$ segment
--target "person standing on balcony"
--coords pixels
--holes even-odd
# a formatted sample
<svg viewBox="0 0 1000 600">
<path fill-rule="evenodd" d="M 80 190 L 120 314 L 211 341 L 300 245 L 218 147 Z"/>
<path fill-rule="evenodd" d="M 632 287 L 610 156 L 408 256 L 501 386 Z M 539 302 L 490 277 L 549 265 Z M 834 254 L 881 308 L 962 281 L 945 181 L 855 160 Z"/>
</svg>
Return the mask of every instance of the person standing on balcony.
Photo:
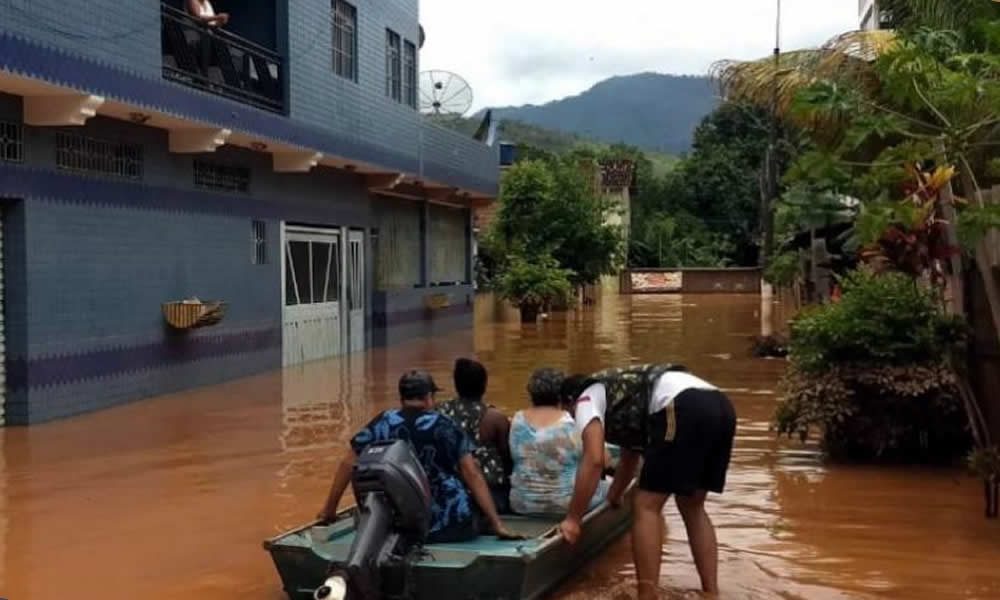
<svg viewBox="0 0 1000 600">
<path fill-rule="evenodd" d="M 226 25 L 229 20 L 229 13 L 216 13 L 210 0 L 188 0 L 187 3 L 189 14 L 200 21 L 207 26 L 212 27 L 216 27 Z"/>
</svg>

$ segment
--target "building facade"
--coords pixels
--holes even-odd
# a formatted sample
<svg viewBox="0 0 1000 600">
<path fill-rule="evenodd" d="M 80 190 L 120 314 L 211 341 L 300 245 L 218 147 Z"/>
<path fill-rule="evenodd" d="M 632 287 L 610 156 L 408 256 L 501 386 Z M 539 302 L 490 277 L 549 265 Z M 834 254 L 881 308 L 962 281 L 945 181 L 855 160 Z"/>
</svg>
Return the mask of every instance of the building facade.
<svg viewBox="0 0 1000 600">
<path fill-rule="evenodd" d="M 472 211 L 495 198 L 498 176 L 496 149 L 425 121 L 417 111 L 419 49 L 423 42 L 416 0 L 260 0 L 214 0 L 215 13 L 228 13 L 227 23 L 212 27 L 189 15 L 182 1 L 42 0 L 0 4 L 0 218 L 2 222 L 0 423 L 31 424 L 326 357 L 472 325 Z M 179 329 L 165 323 L 164 304 L 196 298 L 224 302 L 224 317 L 210 326 Z"/>
<path fill-rule="evenodd" d="M 859 16 L 860 28 L 863 30 L 876 30 L 882 28 L 880 13 L 877 0 L 858 0 L 859 4 Z"/>
</svg>

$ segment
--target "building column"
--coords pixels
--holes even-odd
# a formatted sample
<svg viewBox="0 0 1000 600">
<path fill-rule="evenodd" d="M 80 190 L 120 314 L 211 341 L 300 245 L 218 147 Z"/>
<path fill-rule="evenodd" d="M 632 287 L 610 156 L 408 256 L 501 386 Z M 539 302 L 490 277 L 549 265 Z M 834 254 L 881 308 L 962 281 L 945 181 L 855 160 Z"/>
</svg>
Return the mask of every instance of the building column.
<svg viewBox="0 0 1000 600">
<path fill-rule="evenodd" d="M 471 284 L 475 285 L 475 260 L 477 253 L 477 248 L 474 230 L 473 216 L 474 212 L 470 207 L 464 210 L 466 214 L 465 225 L 466 259 L 465 282 Z"/>
<path fill-rule="evenodd" d="M 423 201 L 421 207 L 420 244 L 420 271 L 421 285 L 426 288 L 429 283 L 430 256 L 429 247 L 430 211 L 430 202 Z"/>
</svg>

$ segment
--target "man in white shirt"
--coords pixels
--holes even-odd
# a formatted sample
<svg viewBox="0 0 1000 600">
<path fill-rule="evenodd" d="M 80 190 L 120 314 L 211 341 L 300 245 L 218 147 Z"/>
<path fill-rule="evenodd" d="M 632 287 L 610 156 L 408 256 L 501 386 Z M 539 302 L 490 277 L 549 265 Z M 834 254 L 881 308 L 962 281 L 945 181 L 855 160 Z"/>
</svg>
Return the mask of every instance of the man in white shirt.
<svg viewBox="0 0 1000 600">
<path fill-rule="evenodd" d="M 721 493 L 724 488 L 735 433 L 736 417 L 731 401 L 717 388 L 674 365 L 645 365 L 569 378 L 564 393 L 584 442 L 584 457 L 578 470 L 573 499 L 567 516 L 560 526 L 565 538 L 574 544 L 580 536 L 582 519 L 602 473 L 605 441 L 622 447 L 622 456 L 607 500 L 614 505 L 620 504 L 623 494 L 634 477 L 641 456 L 643 463 L 634 503 L 635 513 L 632 534 L 633 554 L 636 565 L 640 600 L 657 598 L 663 529 L 662 508 L 672 494 L 684 521 L 704 592 L 718 594 L 717 572 L 718 554 L 715 529 L 704 507 L 707 492 Z"/>
</svg>

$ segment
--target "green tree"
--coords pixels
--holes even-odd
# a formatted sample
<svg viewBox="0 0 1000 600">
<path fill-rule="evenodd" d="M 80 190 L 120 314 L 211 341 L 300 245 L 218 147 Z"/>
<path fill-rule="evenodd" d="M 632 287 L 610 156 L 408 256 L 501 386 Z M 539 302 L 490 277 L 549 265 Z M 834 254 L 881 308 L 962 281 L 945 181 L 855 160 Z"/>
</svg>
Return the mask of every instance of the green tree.
<svg viewBox="0 0 1000 600">
<path fill-rule="evenodd" d="M 622 230 L 607 221 L 613 207 L 598 195 L 588 182 L 578 162 L 567 157 L 551 161 L 528 160 L 519 163 L 506 172 L 502 182 L 499 208 L 488 245 L 496 255 L 552 256 L 561 268 L 568 270 L 570 281 L 576 286 L 596 282 L 601 275 L 613 273 L 623 261 Z"/>
<path fill-rule="evenodd" d="M 748 104 L 725 103 L 704 119 L 695 131 L 692 152 L 681 160 L 665 179 L 661 190 L 657 190 L 657 206 L 644 206 L 644 219 L 652 212 L 675 213 L 681 210 L 699 217 L 710 231 L 729 240 L 734 245 L 728 258 L 740 265 L 756 264 L 758 250 L 760 181 L 760 168 L 767 151 L 769 120 L 765 112 Z M 788 162 L 787 151 L 782 153 L 782 165 Z"/>
<path fill-rule="evenodd" d="M 727 267 L 732 250 L 732 245 L 725 236 L 711 231 L 699 219 L 685 212 L 671 214 L 659 213 L 637 224 L 638 229 L 634 230 L 630 246 L 630 265 L 636 267 L 659 268 L 709 267 Z"/>
</svg>

